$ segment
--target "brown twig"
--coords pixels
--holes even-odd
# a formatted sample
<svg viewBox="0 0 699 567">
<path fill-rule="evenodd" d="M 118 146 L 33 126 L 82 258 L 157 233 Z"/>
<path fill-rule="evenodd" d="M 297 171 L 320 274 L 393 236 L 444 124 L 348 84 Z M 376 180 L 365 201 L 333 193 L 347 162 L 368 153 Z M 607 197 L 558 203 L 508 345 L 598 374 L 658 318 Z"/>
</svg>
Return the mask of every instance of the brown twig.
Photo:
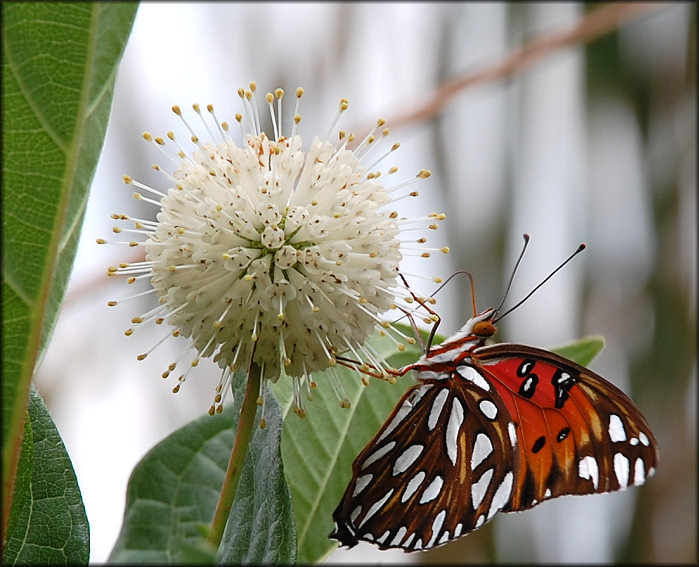
<svg viewBox="0 0 699 567">
<path fill-rule="evenodd" d="M 477 71 L 449 79 L 439 86 L 430 96 L 410 110 L 387 119 L 387 124 L 393 128 L 430 119 L 439 114 L 456 95 L 465 89 L 500 80 L 522 71 L 544 57 L 565 48 L 589 43 L 621 27 L 633 18 L 650 13 L 662 7 L 667 7 L 666 3 L 653 3 L 638 2 L 634 3 L 612 3 L 601 6 L 580 19 L 575 25 L 568 29 L 551 33 L 537 38 L 511 52 L 501 61 Z M 357 131 L 364 132 L 370 129 L 366 128 Z M 358 135 L 356 139 L 360 140 L 364 137 Z"/>
</svg>

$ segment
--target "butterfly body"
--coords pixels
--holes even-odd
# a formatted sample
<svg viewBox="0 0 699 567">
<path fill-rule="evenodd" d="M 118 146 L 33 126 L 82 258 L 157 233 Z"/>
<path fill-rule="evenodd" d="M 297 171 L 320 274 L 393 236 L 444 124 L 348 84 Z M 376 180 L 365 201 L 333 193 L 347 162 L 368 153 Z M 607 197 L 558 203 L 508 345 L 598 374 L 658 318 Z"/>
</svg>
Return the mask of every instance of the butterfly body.
<svg viewBox="0 0 699 567">
<path fill-rule="evenodd" d="M 438 546 L 480 527 L 498 512 L 522 511 L 550 498 L 568 494 L 586 494 L 622 490 L 631 485 L 640 485 L 655 471 L 658 450 L 650 428 L 632 401 L 620 390 L 594 372 L 548 351 L 515 344 L 485 345 L 495 331 L 496 309 L 489 309 L 469 320 L 453 337 L 432 348 L 416 362 L 401 369 L 400 375 L 412 370 L 418 382 L 402 398 L 387 421 L 353 463 L 353 476 L 341 501 L 333 515 L 337 528 L 331 536 L 351 547 L 361 540 L 372 542 L 383 549 L 396 548 L 412 551 Z"/>
</svg>

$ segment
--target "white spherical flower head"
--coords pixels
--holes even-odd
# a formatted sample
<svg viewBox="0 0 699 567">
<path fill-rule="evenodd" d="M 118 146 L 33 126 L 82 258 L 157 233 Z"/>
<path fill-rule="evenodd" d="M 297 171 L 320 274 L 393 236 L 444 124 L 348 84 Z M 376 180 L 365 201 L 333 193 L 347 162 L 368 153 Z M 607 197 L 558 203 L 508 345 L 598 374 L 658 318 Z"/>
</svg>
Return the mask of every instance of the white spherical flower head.
<svg viewBox="0 0 699 567">
<path fill-rule="evenodd" d="M 225 365 L 252 360 L 265 368 L 266 377 L 276 381 L 282 368 L 292 377 L 327 368 L 334 360 L 335 353 L 364 342 L 376 325 L 376 314 L 391 308 L 401 254 L 397 222 L 379 208 L 391 200 L 379 181 L 364 179 L 365 170 L 353 152 L 315 139 L 306 153 L 299 135 L 272 141 L 263 134 L 246 136 L 242 148 L 232 143 L 205 145 L 173 173 L 178 185 L 165 196 L 152 241 L 146 244 L 146 259 L 152 264 L 152 284 L 173 311 L 181 308 L 169 318 L 205 357 L 212 354 Z"/>
<path fill-rule="evenodd" d="M 421 219 L 402 219 L 389 207 L 396 199 L 384 185 L 382 174 L 369 172 L 361 160 L 375 144 L 382 119 L 355 151 L 347 147 L 354 138 L 341 132 L 338 145 L 315 138 L 307 149 L 295 129 L 300 121 L 297 105 L 303 91 L 299 88 L 291 135 L 282 135 L 282 89 L 267 95 L 275 136 L 271 140 L 260 128 L 252 82 L 250 90 L 239 90 L 250 122 L 246 132 L 242 115 L 235 115 L 243 131 L 240 145 L 233 141 L 225 122 L 220 123 L 208 106 L 222 141 L 202 144 L 184 119 L 197 148 L 190 156 L 180 146 L 175 156 L 162 138 L 143 135 L 176 161 L 177 168 L 169 179 L 173 185 L 164 194 L 126 177 L 126 181 L 160 197 L 156 202 L 136 192 L 135 196 L 160 206 L 156 222 L 134 219 L 125 215 L 113 215 L 117 219 L 135 221 L 135 229 L 146 233 L 145 246 L 145 262 L 108 269 L 109 274 L 145 275 L 149 277 L 160 307 L 133 322 L 166 321 L 181 335 L 190 339 L 186 351 L 197 351 L 191 366 L 196 366 L 200 358 L 212 356 L 223 370 L 212 412 L 221 409 L 222 391 L 237 368 L 247 371 L 253 362 L 262 370 L 264 379 L 276 381 L 283 372 L 293 378 L 297 413 L 303 414 L 299 393 L 303 384 L 311 385 L 310 374 L 334 366 L 342 353 L 351 353 L 347 360 L 357 369 L 368 360 L 371 374 L 383 375 L 383 364 L 364 343 L 374 329 L 388 327 L 380 315 L 395 306 L 402 287 L 398 270 L 402 256 L 401 227 L 410 222 L 433 228 L 444 215 L 433 214 Z M 426 178 L 430 173 L 423 170 L 414 179 Z M 173 362 L 163 376 L 167 377 L 177 364 Z M 338 115 L 348 107 L 342 99 Z M 189 371 L 180 376 L 176 392 Z M 174 112 L 182 118 L 179 107 L 173 107 Z M 167 137 L 176 144 L 174 133 Z"/>
</svg>

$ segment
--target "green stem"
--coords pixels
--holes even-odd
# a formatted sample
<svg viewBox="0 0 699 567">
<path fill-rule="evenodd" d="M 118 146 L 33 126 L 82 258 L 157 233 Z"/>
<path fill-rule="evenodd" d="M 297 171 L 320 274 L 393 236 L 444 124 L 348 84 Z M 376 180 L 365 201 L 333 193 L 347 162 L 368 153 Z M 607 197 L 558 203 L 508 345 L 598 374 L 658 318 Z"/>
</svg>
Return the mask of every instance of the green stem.
<svg viewBox="0 0 699 567">
<path fill-rule="evenodd" d="M 207 539 L 218 548 L 222 539 L 243 467 L 249 444 L 253 434 L 261 376 L 260 368 L 253 362 L 247 380 L 245 395 L 242 405 L 234 444 L 217 506 Z"/>
</svg>

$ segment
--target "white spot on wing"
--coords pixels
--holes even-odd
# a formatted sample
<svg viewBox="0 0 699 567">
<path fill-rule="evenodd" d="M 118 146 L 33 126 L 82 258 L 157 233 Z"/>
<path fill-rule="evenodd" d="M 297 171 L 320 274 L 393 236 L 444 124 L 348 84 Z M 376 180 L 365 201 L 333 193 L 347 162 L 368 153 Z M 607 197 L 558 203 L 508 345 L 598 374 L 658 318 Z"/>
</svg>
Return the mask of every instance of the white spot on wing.
<svg viewBox="0 0 699 567">
<path fill-rule="evenodd" d="M 476 483 L 472 484 L 471 488 L 472 506 L 475 511 L 481 503 L 485 495 L 493 475 L 493 469 L 491 468 L 484 472 Z"/>
<path fill-rule="evenodd" d="M 396 535 L 393 539 L 389 545 L 394 546 L 398 546 L 405 536 L 407 532 L 407 528 L 405 526 L 401 526 Z"/>
<path fill-rule="evenodd" d="M 488 512 L 488 519 L 492 518 L 495 513 L 496 512 L 504 507 L 510 499 L 510 495 L 512 492 L 512 483 L 514 480 L 514 476 L 510 470 L 505 476 L 495 492 L 493 500 L 490 504 L 490 509 Z"/>
<path fill-rule="evenodd" d="M 479 402 L 479 407 L 482 413 L 490 420 L 494 420 L 498 412 L 497 407 L 494 403 L 489 400 L 484 399 Z"/>
<path fill-rule="evenodd" d="M 559 385 L 564 383 L 568 381 L 571 377 L 570 374 L 569 374 L 565 372 L 561 372 L 556 380 Z"/>
<path fill-rule="evenodd" d="M 432 431 L 435 427 L 443 409 L 445 403 L 449 395 L 449 391 L 447 388 L 443 388 L 439 393 L 435 399 L 431 408 L 428 420 L 428 430 Z"/>
<path fill-rule="evenodd" d="M 381 537 L 377 538 L 375 541 L 382 544 L 385 542 L 390 535 L 390 531 L 388 530 L 384 532 Z"/>
<path fill-rule="evenodd" d="M 389 424 L 378 439 L 378 442 L 382 440 L 392 432 L 405 418 L 424 395 L 432 386 L 432 384 L 427 384 L 415 390 L 414 390 L 410 398 L 405 400 L 400 408 Z"/>
<path fill-rule="evenodd" d="M 637 458 L 635 462 L 634 471 L 634 485 L 638 486 L 644 484 L 645 480 L 645 468 L 643 460 L 641 458 Z"/>
<path fill-rule="evenodd" d="M 452 408 L 447 426 L 446 437 L 446 443 L 447 453 L 453 465 L 456 465 L 457 455 L 457 450 L 458 446 L 457 442 L 460 431 L 461 424 L 463 423 L 464 415 L 463 406 L 457 398 L 454 398 Z"/>
<path fill-rule="evenodd" d="M 420 505 L 431 501 L 437 498 L 442 489 L 443 481 L 442 476 L 436 476 L 424 491 L 419 501 Z"/>
<path fill-rule="evenodd" d="M 409 548 L 412 541 L 415 538 L 416 534 L 414 531 L 413 533 L 411 533 L 409 537 L 403 542 L 402 547 L 407 548 Z"/>
<path fill-rule="evenodd" d="M 483 514 L 478 517 L 478 518 L 475 525 L 475 528 L 478 528 L 482 526 L 485 522 L 485 517 Z"/>
<path fill-rule="evenodd" d="M 424 471 L 420 471 L 409 481 L 405 490 L 401 498 L 401 502 L 404 503 L 416 492 L 421 484 L 425 478 L 426 474 Z"/>
<path fill-rule="evenodd" d="M 438 371 L 424 370 L 417 373 L 417 378 L 420 380 L 446 380 L 451 378 L 451 373 L 446 373 Z M 437 357 L 430 357 L 430 362 L 438 362 Z"/>
<path fill-rule="evenodd" d="M 463 528 L 463 524 L 462 523 L 458 523 L 454 531 L 454 536 L 452 537 L 456 538 L 460 536 Z"/>
<path fill-rule="evenodd" d="M 582 458 L 579 462 L 579 469 L 578 473 L 580 478 L 592 480 L 594 489 L 597 490 L 599 475 L 598 465 L 594 457 L 588 455 Z"/>
<path fill-rule="evenodd" d="M 624 489 L 628 486 L 630 469 L 629 464 L 629 460 L 624 455 L 620 453 L 616 453 L 614 456 L 614 471 L 620 486 L 620 490 Z"/>
<path fill-rule="evenodd" d="M 650 442 L 648 437 L 642 432 L 639 433 L 639 438 L 641 442 L 644 446 L 650 446 Z"/>
<path fill-rule="evenodd" d="M 383 457 L 391 451 L 395 447 L 396 443 L 395 441 L 391 441 L 391 442 L 385 445 L 376 451 L 367 458 L 364 462 L 361 467 L 362 470 Z"/>
<path fill-rule="evenodd" d="M 439 545 L 440 545 L 446 542 L 450 539 L 449 536 L 450 535 L 448 530 L 444 532 L 437 543 Z"/>
<path fill-rule="evenodd" d="M 513 474 L 510 470 L 505 476 L 502 482 L 496 491 L 493 497 L 488 515 L 489 520 L 494 514 L 505 506 L 509 500 L 511 493 L 513 482 Z"/>
<path fill-rule="evenodd" d="M 464 350 L 463 348 L 458 348 L 454 349 L 450 349 L 444 352 L 436 354 L 431 354 L 429 357 L 430 362 L 437 363 L 447 363 L 451 362 L 454 358 L 456 356 Z"/>
<path fill-rule="evenodd" d="M 395 461 L 392 472 L 393 476 L 396 476 L 406 471 L 415 461 L 420 455 L 424 449 L 424 445 L 415 444 L 407 448 Z"/>
<path fill-rule="evenodd" d="M 365 523 L 380 509 L 381 509 L 388 499 L 390 498 L 394 491 L 394 489 L 390 489 L 385 495 L 382 499 L 374 503 L 370 508 L 360 524 L 356 527 L 359 528 Z"/>
<path fill-rule="evenodd" d="M 357 479 L 353 493 L 352 492 L 352 497 L 356 496 L 364 490 L 374 476 L 372 474 L 368 474 L 362 476 Z"/>
<path fill-rule="evenodd" d="M 403 403 L 391 421 L 383 432 L 379 438 L 379 442 L 387 436 L 399 425 L 412 410 L 414 406 L 406 400 Z"/>
<path fill-rule="evenodd" d="M 473 470 L 491 454 L 493 450 L 493 446 L 488 436 L 483 433 L 479 433 L 474 444 L 471 460 L 471 469 Z"/>
<path fill-rule="evenodd" d="M 457 372 L 461 378 L 470 382 L 484 390 L 488 392 L 490 391 L 490 387 L 488 383 L 484 378 L 474 367 L 466 365 L 461 366 L 457 367 Z"/>
<path fill-rule="evenodd" d="M 611 414 L 609 421 L 609 426 L 608 430 L 610 438 L 612 442 L 619 442 L 626 441 L 627 437 L 621 418 L 615 414 Z"/>
<path fill-rule="evenodd" d="M 552 493 L 550 489 L 551 488 L 547 488 L 544 495 L 545 498 L 550 498 L 552 494 Z"/>
<path fill-rule="evenodd" d="M 357 518 L 361 512 L 362 507 L 361 506 L 357 506 L 352 512 L 351 511 L 350 518 L 353 525 L 355 523 Z"/>
<path fill-rule="evenodd" d="M 517 436 L 516 429 L 514 422 L 509 422 L 508 425 L 508 433 L 511 445 L 514 449 L 517 445 L 518 440 Z"/>
<path fill-rule="evenodd" d="M 446 510 L 442 510 L 435 518 L 432 525 L 432 535 L 429 541 L 426 545 L 428 548 L 433 546 L 436 541 L 438 537 L 445 519 L 446 515 Z"/>
</svg>

